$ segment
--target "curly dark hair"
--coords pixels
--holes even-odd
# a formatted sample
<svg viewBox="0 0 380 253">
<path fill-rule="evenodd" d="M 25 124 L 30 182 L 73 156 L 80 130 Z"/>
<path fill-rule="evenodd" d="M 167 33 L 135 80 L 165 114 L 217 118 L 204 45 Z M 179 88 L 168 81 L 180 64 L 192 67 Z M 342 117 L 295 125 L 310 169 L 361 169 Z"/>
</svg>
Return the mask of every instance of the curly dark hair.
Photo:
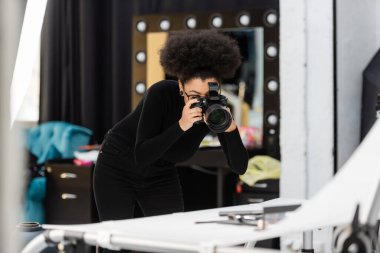
<svg viewBox="0 0 380 253">
<path fill-rule="evenodd" d="M 213 77 L 219 80 L 222 78 L 229 78 L 233 77 L 237 69 L 241 63 L 241 58 L 240 50 L 236 41 L 229 37 L 214 30 L 200 30 L 196 31 L 179 31 L 170 33 L 169 37 L 165 45 L 160 51 L 160 62 L 163 67 L 166 74 L 177 77 L 183 83 L 193 78 L 198 77 L 204 79 Z"/>
</svg>

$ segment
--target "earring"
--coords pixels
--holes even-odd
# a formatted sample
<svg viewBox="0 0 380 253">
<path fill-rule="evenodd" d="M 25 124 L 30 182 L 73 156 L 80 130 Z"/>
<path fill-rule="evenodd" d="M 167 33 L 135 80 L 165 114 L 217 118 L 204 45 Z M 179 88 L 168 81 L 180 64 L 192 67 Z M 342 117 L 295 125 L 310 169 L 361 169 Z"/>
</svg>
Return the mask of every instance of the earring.
<svg viewBox="0 0 380 253">
<path fill-rule="evenodd" d="M 180 96 L 183 96 L 184 95 L 182 90 L 180 90 Z"/>
</svg>

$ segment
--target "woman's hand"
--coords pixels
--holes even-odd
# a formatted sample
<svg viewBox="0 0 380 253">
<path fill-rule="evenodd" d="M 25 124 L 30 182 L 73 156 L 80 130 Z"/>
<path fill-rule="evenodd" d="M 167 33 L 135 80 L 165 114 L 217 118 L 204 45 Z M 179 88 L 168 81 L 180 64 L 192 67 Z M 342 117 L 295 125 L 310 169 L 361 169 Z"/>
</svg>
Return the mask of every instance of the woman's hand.
<svg viewBox="0 0 380 253">
<path fill-rule="evenodd" d="M 186 131 L 192 127 L 195 121 L 196 122 L 202 120 L 202 109 L 198 107 L 190 108 L 190 106 L 194 103 L 198 102 L 198 99 L 190 99 L 183 108 L 182 115 L 181 119 L 179 120 L 179 124 L 182 130 L 185 131 Z"/>
</svg>

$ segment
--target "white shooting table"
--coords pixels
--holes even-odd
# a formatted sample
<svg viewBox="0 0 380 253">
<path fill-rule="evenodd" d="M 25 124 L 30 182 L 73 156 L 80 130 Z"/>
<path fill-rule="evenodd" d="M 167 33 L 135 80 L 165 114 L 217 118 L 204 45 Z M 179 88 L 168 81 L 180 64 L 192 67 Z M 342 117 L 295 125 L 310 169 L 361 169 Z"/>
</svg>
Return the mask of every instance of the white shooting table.
<svg viewBox="0 0 380 253">
<path fill-rule="evenodd" d="M 219 211 L 262 211 L 265 206 L 292 205 L 301 204 L 302 201 L 289 199 L 276 199 L 262 203 L 228 207 L 188 212 L 125 220 L 103 222 L 94 224 L 82 225 L 43 225 L 43 228 L 49 230 L 84 233 L 85 241 L 89 244 L 97 245 L 103 236 L 104 242 L 99 244 L 105 248 L 108 244 L 125 249 L 138 250 L 153 252 L 212 252 L 217 247 L 233 246 L 246 243 L 261 237 L 265 239 L 272 237 L 267 232 L 259 231 L 254 226 L 211 223 L 196 224 L 196 222 L 205 221 L 225 220 L 228 218 L 219 216 Z"/>
</svg>

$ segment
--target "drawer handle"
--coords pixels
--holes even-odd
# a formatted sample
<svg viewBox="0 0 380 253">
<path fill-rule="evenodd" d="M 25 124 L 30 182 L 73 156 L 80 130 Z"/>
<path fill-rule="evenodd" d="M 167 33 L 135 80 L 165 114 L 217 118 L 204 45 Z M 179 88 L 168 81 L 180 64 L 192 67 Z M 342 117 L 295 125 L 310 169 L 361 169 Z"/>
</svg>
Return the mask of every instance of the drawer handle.
<svg viewBox="0 0 380 253">
<path fill-rule="evenodd" d="M 60 178 L 65 179 L 72 179 L 77 178 L 77 175 L 73 173 L 61 173 L 60 176 Z"/>
<path fill-rule="evenodd" d="M 260 183 L 256 184 L 252 187 L 257 188 L 267 188 L 268 186 L 268 184 L 266 183 Z"/>
<path fill-rule="evenodd" d="M 61 198 L 65 200 L 66 199 L 77 199 L 77 195 L 76 194 L 64 193 L 61 195 Z"/>
<path fill-rule="evenodd" d="M 259 203 L 264 202 L 264 199 L 260 198 L 248 198 L 248 202 L 251 203 Z"/>
</svg>

